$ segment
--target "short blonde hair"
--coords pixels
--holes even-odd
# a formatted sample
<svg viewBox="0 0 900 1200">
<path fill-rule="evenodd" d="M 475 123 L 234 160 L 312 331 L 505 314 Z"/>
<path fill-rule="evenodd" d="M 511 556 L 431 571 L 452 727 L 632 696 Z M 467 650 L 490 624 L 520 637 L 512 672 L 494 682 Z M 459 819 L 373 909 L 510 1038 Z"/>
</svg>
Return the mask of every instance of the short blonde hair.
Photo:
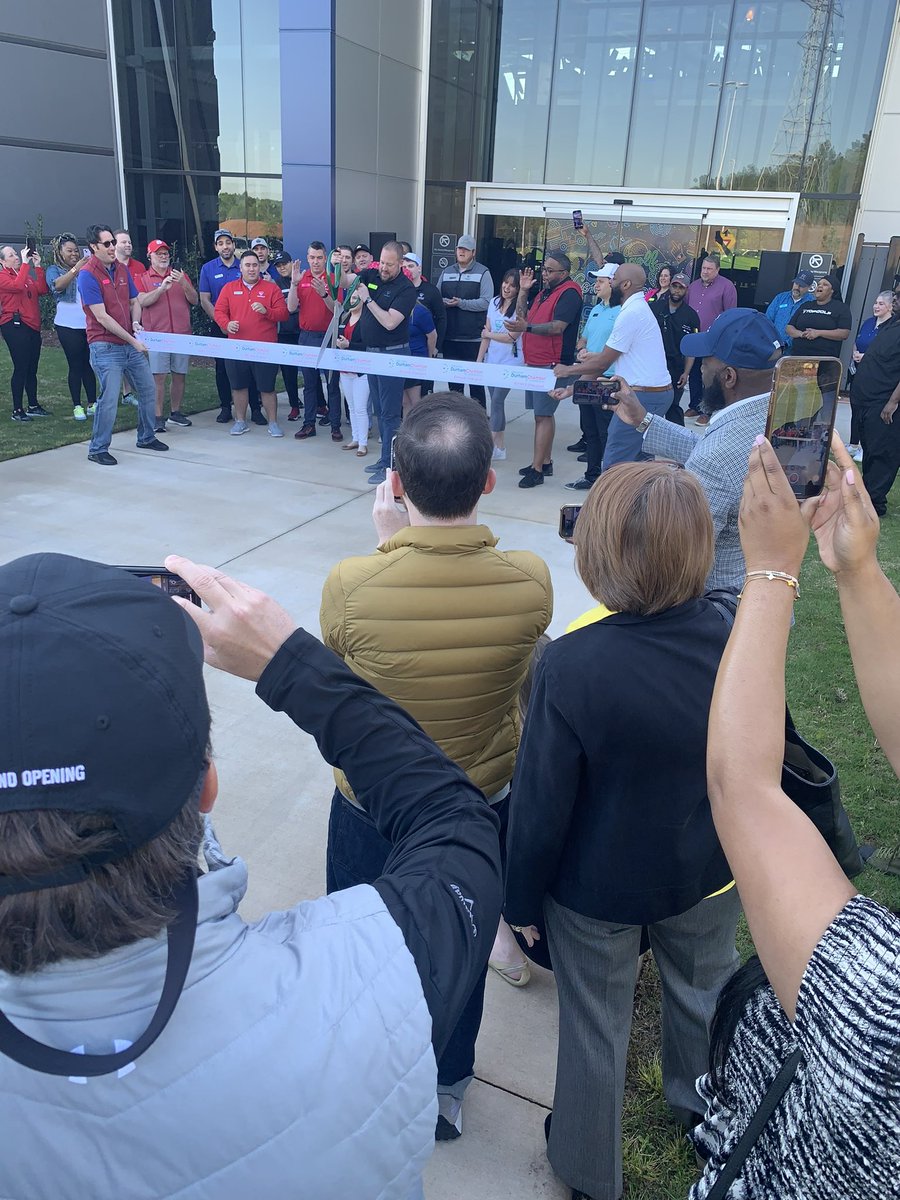
<svg viewBox="0 0 900 1200">
<path fill-rule="evenodd" d="M 589 491 L 578 518 L 574 535 L 576 570 L 593 597 L 614 611 L 652 616 L 702 595 L 714 556 L 714 531 L 708 502 L 698 481 L 688 472 L 665 463 L 623 463 L 604 472 Z"/>
</svg>

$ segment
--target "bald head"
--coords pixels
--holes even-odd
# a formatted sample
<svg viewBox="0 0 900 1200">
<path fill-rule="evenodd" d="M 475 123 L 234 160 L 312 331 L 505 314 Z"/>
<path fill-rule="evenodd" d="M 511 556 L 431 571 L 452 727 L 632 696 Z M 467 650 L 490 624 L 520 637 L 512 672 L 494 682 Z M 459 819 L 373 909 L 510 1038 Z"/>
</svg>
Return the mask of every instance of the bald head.
<svg viewBox="0 0 900 1200">
<path fill-rule="evenodd" d="M 646 272 L 639 264 L 625 263 L 618 266 L 612 282 L 610 301 L 610 306 L 615 307 L 620 305 L 633 294 L 643 291 L 646 286 L 647 280 Z"/>
</svg>

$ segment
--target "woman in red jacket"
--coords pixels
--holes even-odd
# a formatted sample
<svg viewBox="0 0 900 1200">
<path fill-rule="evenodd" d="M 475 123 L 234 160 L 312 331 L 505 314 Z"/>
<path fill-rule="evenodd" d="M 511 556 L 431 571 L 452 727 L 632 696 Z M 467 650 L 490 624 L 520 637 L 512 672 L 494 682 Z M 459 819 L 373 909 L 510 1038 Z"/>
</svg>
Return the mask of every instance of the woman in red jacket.
<svg viewBox="0 0 900 1200">
<path fill-rule="evenodd" d="M 51 416 L 37 401 L 37 371 L 41 348 L 39 296 L 48 292 L 44 271 L 40 265 L 40 256 L 24 247 L 21 256 L 8 244 L 0 250 L 0 330 L 9 350 L 13 367 L 11 386 L 13 405 L 12 420 L 26 422 L 37 416 Z M 23 409 L 23 394 L 27 394 L 28 410 Z"/>
</svg>

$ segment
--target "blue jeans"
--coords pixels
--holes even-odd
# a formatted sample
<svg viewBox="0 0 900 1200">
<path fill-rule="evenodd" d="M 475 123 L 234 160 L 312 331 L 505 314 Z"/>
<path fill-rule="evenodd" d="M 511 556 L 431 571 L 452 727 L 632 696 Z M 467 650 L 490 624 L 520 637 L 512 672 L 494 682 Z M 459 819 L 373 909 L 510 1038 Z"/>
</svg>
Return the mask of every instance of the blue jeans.
<svg viewBox="0 0 900 1200">
<path fill-rule="evenodd" d="M 95 342 L 90 344 L 90 361 L 99 383 L 100 393 L 97 399 L 91 440 L 88 448 L 89 455 L 108 451 L 117 414 L 123 374 L 127 373 L 139 403 L 137 439 L 138 446 L 146 445 L 155 439 L 155 386 L 147 355 L 126 344 L 117 344 L 106 342 Z"/>
<path fill-rule="evenodd" d="M 368 814 L 353 805 L 336 789 L 333 796 L 328 832 L 326 858 L 326 885 L 328 893 L 365 883 L 371 884 L 381 875 L 392 848 L 392 844 L 381 836 Z M 475 1046 L 481 1022 L 487 966 L 485 966 L 438 1061 L 438 1092 L 453 1095 L 459 1101 L 474 1072 Z M 509 797 L 492 806 L 500 819 L 501 852 L 505 847 L 505 835 L 508 822 Z"/>
<path fill-rule="evenodd" d="M 373 408 L 378 420 L 381 445 L 381 455 L 376 465 L 387 470 L 390 466 L 391 441 L 401 425 L 404 377 L 370 375 L 368 376 Z M 385 353 L 408 356 L 411 352 L 407 343 L 386 349 L 366 347 L 367 353 Z"/>
<path fill-rule="evenodd" d="M 619 463 L 645 460 L 650 457 L 642 452 L 643 436 L 613 413 L 608 428 L 607 440 L 601 467 L 604 471 Z M 663 417 L 673 402 L 674 390 L 670 388 L 660 392 L 638 392 L 638 399 L 645 409 L 655 415 Z"/>
</svg>

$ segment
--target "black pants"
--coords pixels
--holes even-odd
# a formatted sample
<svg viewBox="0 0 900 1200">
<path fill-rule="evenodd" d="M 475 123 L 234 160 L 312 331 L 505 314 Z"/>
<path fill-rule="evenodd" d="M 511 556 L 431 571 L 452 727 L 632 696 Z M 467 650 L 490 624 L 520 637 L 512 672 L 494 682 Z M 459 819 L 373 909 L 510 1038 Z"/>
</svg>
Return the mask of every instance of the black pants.
<svg viewBox="0 0 900 1200">
<path fill-rule="evenodd" d="M 680 404 L 685 389 L 677 387 L 677 381 L 683 372 L 685 362 L 681 359 L 681 365 L 674 363 L 667 364 L 671 378 L 674 395 L 672 404 L 665 414 L 665 419 L 680 426 L 684 426 L 684 414 Z"/>
<path fill-rule="evenodd" d="M 882 403 L 862 404 L 860 412 L 860 440 L 863 450 L 862 464 L 864 481 L 876 511 L 880 516 L 885 514 L 887 507 L 887 497 L 893 485 L 900 467 L 900 417 L 896 413 L 891 424 L 884 423 L 881 419 Z"/>
<path fill-rule="evenodd" d="M 67 382 L 73 406 L 81 405 L 81 392 L 83 387 L 85 394 L 85 407 L 92 405 L 96 402 L 96 379 L 91 366 L 86 331 L 57 325 L 55 330 L 66 358 L 68 366 Z"/>
<path fill-rule="evenodd" d="M 475 363 L 480 346 L 480 341 L 452 341 L 448 339 L 444 342 L 443 357 L 448 359 Z M 470 396 L 486 409 L 485 387 L 478 385 L 470 385 Z M 463 393 L 465 389 L 464 385 L 455 383 L 448 384 L 448 390 Z"/>
<path fill-rule="evenodd" d="M 226 360 L 217 358 L 215 362 L 215 373 L 216 385 L 220 406 L 223 411 L 230 413 L 232 409 L 232 399 L 231 386 L 227 375 Z M 251 379 L 249 390 L 249 406 L 251 412 L 261 412 L 261 403 L 255 381 Z M 211 332 L 211 336 L 227 336 L 215 325 Z"/>
<path fill-rule="evenodd" d="M 585 477 L 592 483 L 599 477 L 608 434 L 609 423 L 613 414 L 608 410 L 603 410 L 599 405 L 583 404 L 579 406 L 580 425 L 585 443 L 586 462 Z"/>
<path fill-rule="evenodd" d="M 691 410 L 698 411 L 703 394 L 702 367 L 703 359 L 699 357 L 696 357 L 690 373 L 689 382 L 690 395 L 689 400 Z"/>
<path fill-rule="evenodd" d="M 23 323 L 18 324 L 11 321 L 0 326 L 12 360 L 11 391 L 14 411 L 22 409 L 23 392 L 27 394 L 29 408 L 37 405 L 37 372 L 41 349 L 41 336 L 39 331 L 32 329 Z"/>
<path fill-rule="evenodd" d="M 290 407 L 295 409 L 299 408 L 298 367 L 282 364 L 280 368 L 289 401 Z M 299 331 L 285 333 L 279 332 L 277 338 L 279 344 L 297 345 L 299 340 Z"/>
</svg>

